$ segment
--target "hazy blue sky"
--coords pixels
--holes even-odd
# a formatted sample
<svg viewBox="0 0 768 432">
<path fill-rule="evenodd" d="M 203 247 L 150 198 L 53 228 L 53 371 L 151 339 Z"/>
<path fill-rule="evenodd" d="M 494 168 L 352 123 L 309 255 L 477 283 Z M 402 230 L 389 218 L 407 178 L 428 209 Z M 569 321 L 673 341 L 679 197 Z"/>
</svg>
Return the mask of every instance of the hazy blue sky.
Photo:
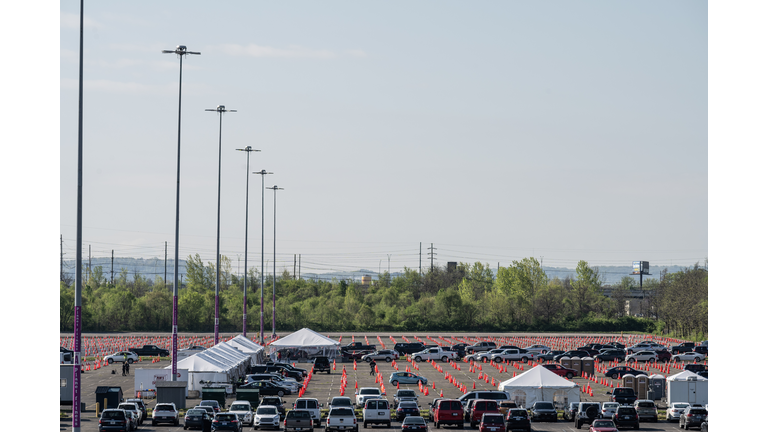
<svg viewBox="0 0 768 432">
<path fill-rule="evenodd" d="M 262 151 L 251 155 L 251 171 L 269 170 L 265 185 L 286 188 L 277 194 L 277 262 L 292 267 L 294 254 L 301 254 L 303 272 L 385 267 L 389 253 L 393 270 L 419 267 L 419 244 L 436 246 L 436 263 L 459 261 L 507 265 L 528 256 L 543 257 L 545 265 L 573 267 L 582 259 L 593 265 L 628 265 L 641 258 L 655 265 L 690 265 L 708 258 L 708 8 L 704 1 L 647 1 L 453 2 L 200 2 L 103 1 L 86 3 L 84 119 L 84 252 L 91 244 L 94 256 L 162 257 L 165 240 L 173 257 L 179 58 L 160 51 L 181 44 L 203 55 L 185 57 L 183 68 L 180 257 L 199 252 L 204 260 L 215 260 L 218 114 L 203 111 L 221 104 L 238 111 L 224 116 L 222 140 L 221 251 L 236 262 L 244 247 L 246 156 L 234 150 L 249 145 Z M 76 231 L 77 103 L 79 1 L 61 1 L 60 55 L 60 220 L 66 258 L 74 259 Z M 249 265 L 257 265 L 261 245 L 261 177 L 250 175 Z M 272 257 L 273 191 L 265 191 L 266 254 Z"/>
</svg>

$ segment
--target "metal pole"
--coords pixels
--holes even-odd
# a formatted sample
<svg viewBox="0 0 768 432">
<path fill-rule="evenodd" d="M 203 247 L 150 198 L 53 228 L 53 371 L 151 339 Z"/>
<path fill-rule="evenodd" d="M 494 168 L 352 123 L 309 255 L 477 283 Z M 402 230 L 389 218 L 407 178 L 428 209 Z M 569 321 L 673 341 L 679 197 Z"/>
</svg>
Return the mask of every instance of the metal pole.
<svg viewBox="0 0 768 432">
<path fill-rule="evenodd" d="M 245 253 L 244 264 L 245 266 L 244 271 L 243 294 L 243 336 L 246 336 L 247 328 L 247 287 L 248 269 L 247 265 L 248 249 L 248 221 L 249 199 L 249 179 L 250 171 L 249 173 L 250 151 L 261 151 L 259 150 L 254 150 L 251 146 L 247 146 L 243 149 L 235 149 L 239 151 L 245 151 L 247 155 L 246 184 L 246 201 L 245 224 Z"/>
<path fill-rule="evenodd" d="M 84 0 L 80 1 L 80 42 L 79 65 L 79 102 L 78 125 L 78 160 L 77 183 L 77 215 L 76 266 L 76 278 L 74 300 L 74 338 L 73 395 L 73 417 L 72 422 L 73 432 L 80 432 L 81 384 L 81 309 L 82 303 L 81 299 L 82 285 L 82 169 L 83 153 L 82 134 L 83 112 L 83 30 Z"/>
<path fill-rule="evenodd" d="M 276 200 L 277 190 L 283 190 L 283 188 L 278 188 L 276 185 L 268 189 L 273 189 L 274 193 L 274 215 L 273 220 L 274 224 L 273 243 L 273 296 L 272 327 L 272 340 L 276 337 L 276 293 Z"/>
<path fill-rule="evenodd" d="M 261 187 L 262 195 L 262 215 L 261 222 L 262 220 L 261 241 L 261 281 L 260 286 L 261 294 L 260 307 L 261 305 L 260 320 L 260 343 L 264 345 L 264 189 L 265 191 L 264 182 L 264 176 L 268 174 L 273 174 L 270 172 L 266 172 L 265 170 L 253 173 L 262 175 L 262 189 Z"/>
</svg>

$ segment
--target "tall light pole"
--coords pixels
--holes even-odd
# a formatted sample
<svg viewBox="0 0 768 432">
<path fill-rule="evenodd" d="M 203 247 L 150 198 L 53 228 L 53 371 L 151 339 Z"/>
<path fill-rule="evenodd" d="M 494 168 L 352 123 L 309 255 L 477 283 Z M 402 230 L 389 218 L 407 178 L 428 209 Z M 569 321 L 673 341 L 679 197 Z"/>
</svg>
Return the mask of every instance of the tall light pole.
<svg viewBox="0 0 768 432">
<path fill-rule="evenodd" d="M 264 176 L 273 173 L 264 170 L 253 173 L 262 175 L 262 213 L 261 252 L 261 281 L 260 285 L 261 291 L 261 298 L 260 303 L 261 307 L 260 322 L 260 343 L 264 346 L 264 188 Z"/>
<path fill-rule="evenodd" d="M 249 205 L 248 207 L 249 189 L 249 168 L 250 152 L 255 151 L 261 151 L 253 149 L 251 146 L 247 146 L 243 149 L 235 149 L 238 151 L 245 151 L 247 155 L 246 180 L 246 200 L 245 223 L 245 254 L 244 263 L 245 267 L 244 271 L 243 294 L 243 336 L 246 336 L 247 320 L 247 285 L 248 269 L 247 265 L 248 249 L 248 213 Z"/>
<path fill-rule="evenodd" d="M 275 328 L 276 324 L 276 318 L 275 314 L 276 310 L 276 255 L 276 200 L 277 190 L 284 190 L 283 188 L 279 188 L 275 185 L 272 187 L 266 189 L 272 189 L 274 192 L 274 215 L 273 219 L 274 225 L 273 242 L 273 311 L 272 316 L 273 320 L 272 325 L 272 339 L 274 340 L 276 336 L 276 332 Z"/>
<path fill-rule="evenodd" d="M 215 311 L 214 334 L 214 345 L 218 344 L 219 326 L 219 296 L 220 274 L 220 196 L 221 174 L 221 143 L 222 125 L 223 113 L 228 112 L 236 112 L 236 110 L 226 110 L 224 105 L 219 105 L 214 109 L 205 109 L 205 111 L 213 111 L 218 113 L 220 120 L 218 154 L 218 177 L 217 210 L 217 226 L 216 249 L 216 269 L 215 292 Z"/>
<path fill-rule="evenodd" d="M 73 416 L 72 420 L 73 432 L 80 432 L 81 396 L 81 352 L 82 348 L 81 339 L 81 310 L 82 302 L 81 298 L 82 286 L 82 166 L 83 158 L 82 131 L 83 109 L 83 28 L 84 0 L 80 1 L 80 35 L 79 58 L 79 102 L 78 125 L 78 159 L 77 182 L 77 205 L 76 228 L 77 235 L 76 246 L 76 268 L 74 302 L 74 335 L 73 348 L 74 352 L 73 379 L 73 406 L 72 410 Z"/>
<path fill-rule="evenodd" d="M 173 53 L 177 54 L 180 60 L 179 89 L 178 125 L 177 162 L 176 202 L 175 224 L 174 265 L 173 300 L 172 339 L 172 381 L 177 381 L 177 357 L 178 327 L 177 323 L 178 313 L 178 290 L 179 274 L 178 270 L 179 256 L 179 206 L 180 184 L 180 162 L 181 140 L 181 112 L 182 78 L 182 61 L 185 55 L 191 54 L 198 55 L 202 53 L 188 51 L 185 45 L 178 45 L 174 51 L 166 50 L 161 51 L 164 53 Z"/>
</svg>

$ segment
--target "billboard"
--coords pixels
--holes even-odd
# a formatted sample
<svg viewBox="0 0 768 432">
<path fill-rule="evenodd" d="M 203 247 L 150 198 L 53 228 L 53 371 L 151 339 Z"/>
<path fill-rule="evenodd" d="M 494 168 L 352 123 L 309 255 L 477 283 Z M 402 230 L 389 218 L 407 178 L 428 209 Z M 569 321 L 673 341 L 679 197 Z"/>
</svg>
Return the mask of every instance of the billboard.
<svg viewBox="0 0 768 432">
<path fill-rule="evenodd" d="M 645 275 L 649 275 L 649 262 L 647 261 L 634 261 L 633 264 L 633 269 L 632 274 L 634 275 L 638 275 L 642 274 Z"/>
</svg>

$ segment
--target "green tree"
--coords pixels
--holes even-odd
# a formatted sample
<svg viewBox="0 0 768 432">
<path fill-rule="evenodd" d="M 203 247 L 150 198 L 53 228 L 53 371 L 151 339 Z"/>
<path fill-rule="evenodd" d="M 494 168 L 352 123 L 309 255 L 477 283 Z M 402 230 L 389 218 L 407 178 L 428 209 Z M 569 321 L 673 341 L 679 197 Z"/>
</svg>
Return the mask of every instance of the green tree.
<svg viewBox="0 0 768 432">
<path fill-rule="evenodd" d="M 575 307 L 577 318 L 581 318 L 586 317 L 589 312 L 595 309 L 594 305 L 599 304 L 602 299 L 600 291 L 602 284 L 602 277 L 599 272 L 599 268 L 591 268 L 586 261 L 581 260 L 577 265 L 576 274 L 576 278 L 572 284 L 573 289 L 571 295 L 572 301 Z"/>
</svg>

